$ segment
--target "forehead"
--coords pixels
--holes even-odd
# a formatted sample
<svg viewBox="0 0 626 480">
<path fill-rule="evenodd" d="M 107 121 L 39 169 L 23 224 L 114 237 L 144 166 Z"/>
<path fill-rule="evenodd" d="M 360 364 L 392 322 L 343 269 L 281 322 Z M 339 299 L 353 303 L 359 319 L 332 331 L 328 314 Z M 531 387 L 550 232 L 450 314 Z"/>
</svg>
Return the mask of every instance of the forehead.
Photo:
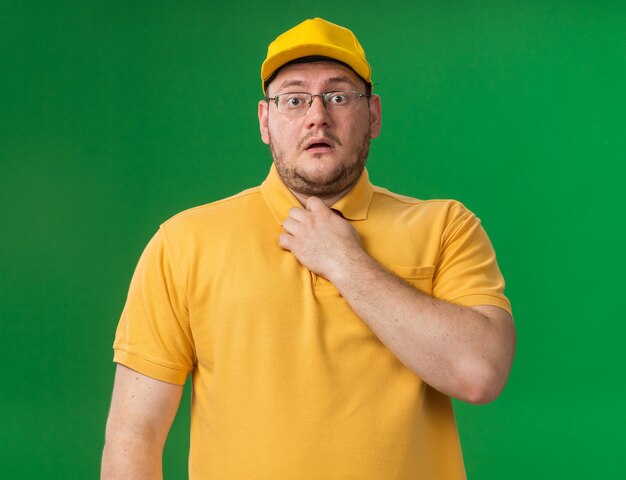
<svg viewBox="0 0 626 480">
<path fill-rule="evenodd" d="M 361 91 L 364 86 L 363 82 L 350 68 L 334 62 L 319 61 L 315 62 L 287 65 L 280 70 L 276 77 L 270 84 L 267 90 L 274 93 L 284 91 L 286 87 L 292 90 L 296 87 L 305 91 L 309 91 L 315 88 L 320 88 L 324 89 L 329 87 L 346 88 Z"/>
</svg>

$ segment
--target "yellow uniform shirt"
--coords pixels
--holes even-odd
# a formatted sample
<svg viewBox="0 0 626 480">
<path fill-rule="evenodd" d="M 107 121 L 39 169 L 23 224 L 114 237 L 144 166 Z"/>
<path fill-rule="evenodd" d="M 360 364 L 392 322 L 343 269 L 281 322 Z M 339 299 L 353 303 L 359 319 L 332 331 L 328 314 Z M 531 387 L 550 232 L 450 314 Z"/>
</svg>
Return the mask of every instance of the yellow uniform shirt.
<svg viewBox="0 0 626 480">
<path fill-rule="evenodd" d="M 183 384 L 188 374 L 193 374 L 190 466 L 190 479 L 243 480 L 316 480 L 349 479 L 417 480 L 466 478 L 450 399 L 422 382 L 390 353 L 351 309 L 331 283 L 305 269 L 290 252 L 280 249 L 278 239 L 290 208 L 299 205 L 273 168 L 262 185 L 227 199 L 186 211 L 165 222 L 146 248 L 137 266 L 114 342 L 114 360 L 144 374 L 168 382 Z M 368 254 L 418 288 L 439 298 L 465 305 L 494 305 L 511 311 L 493 250 L 477 218 L 456 201 L 422 201 L 397 195 L 371 185 L 365 171 L 357 185 L 333 207 L 354 225 Z"/>
</svg>

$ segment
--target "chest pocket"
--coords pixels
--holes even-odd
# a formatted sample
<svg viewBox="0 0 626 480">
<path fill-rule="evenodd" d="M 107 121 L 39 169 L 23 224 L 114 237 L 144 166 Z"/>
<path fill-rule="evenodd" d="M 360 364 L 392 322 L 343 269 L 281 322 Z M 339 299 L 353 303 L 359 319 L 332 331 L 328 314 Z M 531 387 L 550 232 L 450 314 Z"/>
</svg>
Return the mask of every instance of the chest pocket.
<svg viewBox="0 0 626 480">
<path fill-rule="evenodd" d="M 397 266 L 387 265 L 386 268 L 394 274 L 401 278 L 408 283 L 421 291 L 430 295 L 432 294 L 433 277 L 435 268 L 434 266 L 418 267 Z"/>
</svg>

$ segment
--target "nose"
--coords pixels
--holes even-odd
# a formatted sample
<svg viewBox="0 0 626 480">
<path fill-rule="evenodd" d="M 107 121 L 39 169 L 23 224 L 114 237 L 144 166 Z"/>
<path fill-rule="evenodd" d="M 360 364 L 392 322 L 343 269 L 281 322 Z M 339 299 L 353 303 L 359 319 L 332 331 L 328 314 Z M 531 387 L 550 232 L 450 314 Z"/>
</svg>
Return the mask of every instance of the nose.
<svg viewBox="0 0 626 480">
<path fill-rule="evenodd" d="M 311 95 L 311 102 L 309 108 L 307 112 L 307 118 L 309 126 L 322 125 L 328 125 L 330 122 L 330 115 L 324 101 L 323 95 L 317 94 L 319 95 Z"/>
<path fill-rule="evenodd" d="M 324 99 L 324 95 L 322 94 L 311 94 L 311 99 L 309 103 L 309 107 L 310 109 L 312 105 L 315 100 L 315 98 L 319 98 L 322 104 L 326 109 L 326 103 Z"/>
</svg>

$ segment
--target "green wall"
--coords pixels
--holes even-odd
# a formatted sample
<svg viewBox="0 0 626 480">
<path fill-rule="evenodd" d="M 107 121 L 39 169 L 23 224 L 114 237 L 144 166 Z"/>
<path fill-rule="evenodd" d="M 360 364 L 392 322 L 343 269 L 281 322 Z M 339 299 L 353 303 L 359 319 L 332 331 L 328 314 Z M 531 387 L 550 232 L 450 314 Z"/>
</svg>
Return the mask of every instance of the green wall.
<svg viewBox="0 0 626 480">
<path fill-rule="evenodd" d="M 256 103 L 260 96 L 259 68 L 269 42 L 279 33 L 306 18 L 320 16 L 354 29 L 367 52 L 384 109 L 384 129 L 373 145 L 368 168 L 375 183 L 417 198 L 458 198 L 480 216 L 495 245 L 518 325 L 518 352 L 509 385 L 498 401 L 483 407 L 456 404 L 468 474 L 471 479 L 616 478 L 625 468 L 626 420 L 624 280 L 626 236 L 623 193 L 626 175 L 626 1 L 344 1 L 290 2 L 132 1 L 62 1 L 52 2 L 0 1 L 0 289 L 2 394 L 0 398 L 0 475 L 4 478 L 56 479 L 97 477 L 114 369 L 111 344 L 130 278 L 140 252 L 161 221 L 183 209 L 224 197 L 262 181 L 271 161 L 258 133 Z M 185 478 L 189 391 L 165 449 L 166 478 Z"/>
</svg>

